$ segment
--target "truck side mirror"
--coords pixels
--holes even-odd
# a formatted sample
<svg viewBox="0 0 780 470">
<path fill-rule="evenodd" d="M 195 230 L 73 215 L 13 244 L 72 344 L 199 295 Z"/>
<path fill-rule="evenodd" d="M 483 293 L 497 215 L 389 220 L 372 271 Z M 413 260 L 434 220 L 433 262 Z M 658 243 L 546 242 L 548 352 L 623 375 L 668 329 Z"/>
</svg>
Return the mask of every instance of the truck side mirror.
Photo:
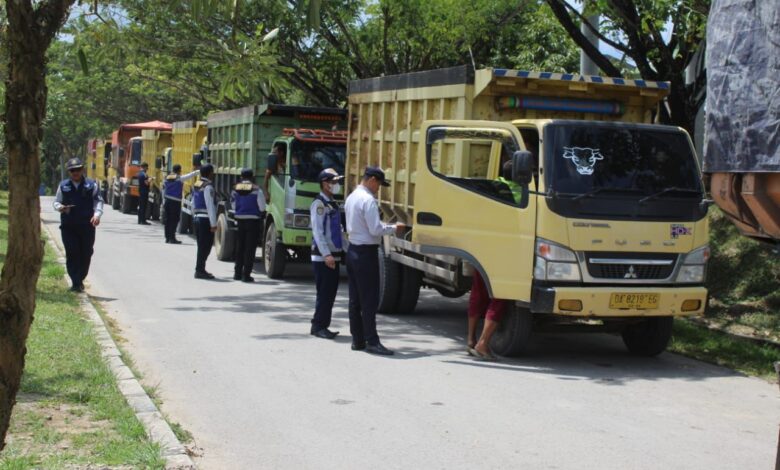
<svg viewBox="0 0 780 470">
<path fill-rule="evenodd" d="M 522 150 L 524 151 L 516 151 L 512 156 L 512 180 L 519 185 L 526 186 L 530 184 L 533 174 L 533 166 L 534 164 L 532 152 Z"/>
<path fill-rule="evenodd" d="M 155 169 L 159 170 L 162 169 L 163 165 L 163 161 L 164 157 L 160 156 L 157 156 L 155 160 Z"/>
</svg>

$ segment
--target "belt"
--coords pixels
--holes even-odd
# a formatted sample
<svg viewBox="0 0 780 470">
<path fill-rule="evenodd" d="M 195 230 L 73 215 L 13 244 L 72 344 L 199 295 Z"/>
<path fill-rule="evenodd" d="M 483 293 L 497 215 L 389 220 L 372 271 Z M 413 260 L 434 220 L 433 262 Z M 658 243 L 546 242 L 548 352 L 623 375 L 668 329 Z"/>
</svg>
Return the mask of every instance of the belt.
<svg viewBox="0 0 780 470">
<path fill-rule="evenodd" d="M 375 250 L 379 248 L 379 244 L 364 245 L 360 245 L 350 244 L 348 249 L 350 250 L 354 249 L 358 251 L 362 251 L 360 250 L 366 251 Z"/>
</svg>

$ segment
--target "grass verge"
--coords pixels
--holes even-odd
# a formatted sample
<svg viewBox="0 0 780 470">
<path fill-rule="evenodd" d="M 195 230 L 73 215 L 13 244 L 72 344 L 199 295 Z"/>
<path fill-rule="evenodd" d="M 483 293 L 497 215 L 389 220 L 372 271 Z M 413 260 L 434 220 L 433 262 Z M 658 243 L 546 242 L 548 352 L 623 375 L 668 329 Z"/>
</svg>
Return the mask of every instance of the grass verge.
<svg viewBox="0 0 780 470">
<path fill-rule="evenodd" d="M 37 288 L 35 317 L 27 344 L 26 367 L 13 415 L 6 448 L 0 456 L 0 470 L 82 468 L 163 469 L 165 464 L 158 446 L 148 439 L 143 428 L 119 391 L 113 375 L 103 360 L 90 323 L 82 316 L 76 296 L 68 291 L 63 279 L 64 269 L 57 261 L 54 252 L 48 243 Z M 7 193 L 0 193 L 0 253 L 5 253 L 7 236 Z"/>
</svg>

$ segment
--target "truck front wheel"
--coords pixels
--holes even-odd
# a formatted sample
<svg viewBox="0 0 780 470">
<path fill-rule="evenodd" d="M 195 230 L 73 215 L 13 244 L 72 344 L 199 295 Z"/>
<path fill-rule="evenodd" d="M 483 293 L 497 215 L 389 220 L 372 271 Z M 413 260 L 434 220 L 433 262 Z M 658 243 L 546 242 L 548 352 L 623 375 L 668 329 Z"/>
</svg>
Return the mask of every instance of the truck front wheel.
<svg viewBox="0 0 780 470">
<path fill-rule="evenodd" d="M 419 298 L 420 289 L 422 284 L 423 272 L 408 266 L 403 266 L 402 272 L 400 289 L 398 301 L 396 308 L 397 313 L 404 314 L 408 314 L 413 313 Z"/>
<path fill-rule="evenodd" d="M 120 208 L 120 198 L 116 196 L 115 192 L 113 187 L 109 189 L 110 193 L 110 203 L 113 209 L 115 210 L 119 210 Z"/>
<path fill-rule="evenodd" d="M 177 230 L 179 234 L 186 234 L 191 233 L 192 223 L 193 223 L 191 215 L 187 213 L 182 210 L 181 212 L 179 224 Z"/>
<path fill-rule="evenodd" d="M 121 211 L 123 214 L 127 214 L 131 212 L 131 207 L 132 199 L 130 195 L 124 192 L 123 192 L 120 197 L 120 201 Z"/>
<path fill-rule="evenodd" d="M 235 233 L 229 229 L 229 224 L 226 215 L 223 213 L 219 215 L 217 223 L 217 229 L 215 235 L 215 245 L 217 256 L 220 261 L 231 261 L 234 259 Z"/>
<path fill-rule="evenodd" d="M 510 357 L 521 355 L 526 349 L 528 345 L 533 327 L 533 317 L 530 311 L 519 307 L 515 305 L 509 305 L 500 321 L 497 329 L 491 340 L 490 347 L 498 355 Z"/>
<path fill-rule="evenodd" d="M 277 240 L 277 236 L 274 222 L 270 222 L 265 235 L 265 240 L 263 252 L 264 264 L 266 274 L 269 278 L 276 279 L 282 278 L 284 272 L 286 261 L 286 250 L 283 244 Z"/>
<path fill-rule="evenodd" d="M 399 263 L 384 255 L 384 250 L 380 246 L 379 253 L 380 283 L 378 312 L 388 314 L 395 313 L 399 295 L 401 279 L 401 270 L 402 266 Z"/>
<path fill-rule="evenodd" d="M 623 329 L 622 334 L 623 341 L 630 353 L 634 355 L 650 357 L 658 355 L 666 349 L 671 338 L 673 326 L 673 317 L 653 317 L 640 320 L 638 322 L 629 324 Z"/>
</svg>

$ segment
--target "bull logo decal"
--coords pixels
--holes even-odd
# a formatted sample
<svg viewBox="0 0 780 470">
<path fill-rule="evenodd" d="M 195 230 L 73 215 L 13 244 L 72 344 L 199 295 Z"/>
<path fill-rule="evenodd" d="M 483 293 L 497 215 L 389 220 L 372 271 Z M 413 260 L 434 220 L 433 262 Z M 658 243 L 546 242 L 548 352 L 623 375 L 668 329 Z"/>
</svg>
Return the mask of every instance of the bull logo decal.
<svg viewBox="0 0 780 470">
<path fill-rule="evenodd" d="M 563 157 L 572 161 L 576 166 L 577 172 L 582 175 L 592 175 L 593 173 L 596 162 L 605 158 L 598 149 L 575 147 L 564 147 Z"/>
</svg>

